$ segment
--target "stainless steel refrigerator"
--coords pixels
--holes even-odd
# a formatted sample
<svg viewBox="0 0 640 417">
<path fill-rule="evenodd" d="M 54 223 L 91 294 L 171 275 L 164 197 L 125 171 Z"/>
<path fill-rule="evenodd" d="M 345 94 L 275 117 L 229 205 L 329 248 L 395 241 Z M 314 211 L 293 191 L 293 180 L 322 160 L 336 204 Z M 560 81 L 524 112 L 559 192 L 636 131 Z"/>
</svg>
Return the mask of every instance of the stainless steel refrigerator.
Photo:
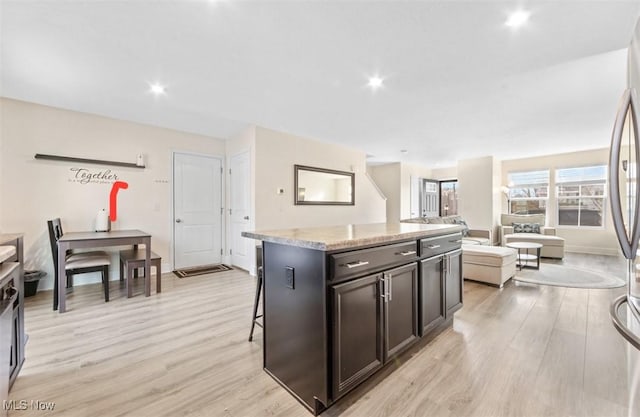
<svg viewBox="0 0 640 417">
<path fill-rule="evenodd" d="M 629 415 L 640 415 L 640 256 L 639 252 L 640 232 L 640 137 L 638 133 L 640 117 L 640 104 L 638 96 L 640 89 L 640 21 L 637 22 L 628 52 L 627 87 L 621 99 L 613 130 L 609 164 L 609 192 L 614 226 L 622 252 L 627 261 L 627 292 L 612 303 L 610 312 L 614 326 L 629 343 L 627 347 L 629 399 Z"/>
</svg>

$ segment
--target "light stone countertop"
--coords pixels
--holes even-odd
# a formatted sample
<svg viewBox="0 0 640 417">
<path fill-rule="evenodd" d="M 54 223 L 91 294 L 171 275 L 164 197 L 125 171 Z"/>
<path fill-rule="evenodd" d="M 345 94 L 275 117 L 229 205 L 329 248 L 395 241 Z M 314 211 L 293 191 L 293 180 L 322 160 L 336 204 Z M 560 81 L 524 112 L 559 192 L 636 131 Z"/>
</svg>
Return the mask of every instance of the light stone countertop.
<svg viewBox="0 0 640 417">
<path fill-rule="evenodd" d="M 321 227 L 242 232 L 242 236 L 258 240 L 306 248 L 329 251 L 352 248 L 381 243 L 389 243 L 414 238 L 420 238 L 458 232 L 464 228 L 460 225 L 444 224 L 391 223 L 390 223 L 375 223 L 371 224 L 352 224 L 340 226 L 333 226 Z"/>
</svg>

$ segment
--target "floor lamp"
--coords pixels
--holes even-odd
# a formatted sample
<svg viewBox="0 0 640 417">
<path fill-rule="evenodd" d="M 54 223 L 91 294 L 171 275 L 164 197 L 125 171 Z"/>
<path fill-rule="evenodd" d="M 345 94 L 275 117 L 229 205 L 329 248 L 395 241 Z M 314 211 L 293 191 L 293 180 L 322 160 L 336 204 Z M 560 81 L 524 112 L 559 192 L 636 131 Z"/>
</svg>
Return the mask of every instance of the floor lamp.
<svg viewBox="0 0 640 417">
<path fill-rule="evenodd" d="M 510 214 L 511 212 L 510 202 L 509 193 L 509 188 L 506 186 L 502 186 L 501 188 L 501 192 L 505 195 L 507 202 L 507 213 Z"/>
</svg>

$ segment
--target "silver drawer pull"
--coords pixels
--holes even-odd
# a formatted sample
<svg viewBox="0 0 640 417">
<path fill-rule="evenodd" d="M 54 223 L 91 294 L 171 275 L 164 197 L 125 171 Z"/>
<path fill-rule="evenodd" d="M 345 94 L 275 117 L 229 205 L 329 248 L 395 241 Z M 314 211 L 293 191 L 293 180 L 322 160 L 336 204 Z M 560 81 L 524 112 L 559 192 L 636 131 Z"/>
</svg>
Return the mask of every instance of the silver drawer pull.
<svg viewBox="0 0 640 417">
<path fill-rule="evenodd" d="M 364 266 L 369 264 L 369 262 L 367 261 L 355 261 L 353 262 L 347 263 L 343 265 L 350 269 L 353 268 Z"/>
<path fill-rule="evenodd" d="M 397 255 L 406 256 L 415 255 L 416 253 L 416 251 L 408 250 L 409 251 L 405 251 L 397 253 L 395 254 Z"/>
<path fill-rule="evenodd" d="M 430 249 L 436 249 L 441 247 L 441 245 L 428 245 L 427 248 Z"/>
</svg>

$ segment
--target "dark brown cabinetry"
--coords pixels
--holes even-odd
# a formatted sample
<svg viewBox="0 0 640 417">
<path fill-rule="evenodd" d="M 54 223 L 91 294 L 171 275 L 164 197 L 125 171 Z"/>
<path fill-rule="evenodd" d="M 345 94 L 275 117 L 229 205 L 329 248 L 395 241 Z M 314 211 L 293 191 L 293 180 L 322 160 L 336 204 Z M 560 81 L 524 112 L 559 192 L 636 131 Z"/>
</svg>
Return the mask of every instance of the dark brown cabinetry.
<svg viewBox="0 0 640 417">
<path fill-rule="evenodd" d="M 333 398 L 336 399 L 367 378 L 381 367 L 385 363 L 396 356 L 418 339 L 418 266 L 413 263 L 378 274 L 357 279 L 345 283 L 332 286 L 331 290 L 333 307 L 333 349 L 332 353 L 333 371 Z"/>
<path fill-rule="evenodd" d="M 445 275 L 445 304 L 447 317 L 449 317 L 456 311 L 462 307 L 463 299 L 463 281 L 460 277 L 462 276 L 462 249 L 447 253 L 444 257 L 444 261 L 446 266 Z"/>
<path fill-rule="evenodd" d="M 382 274 L 376 274 L 345 283 L 333 286 L 331 290 L 332 295 L 334 324 L 332 333 L 333 339 L 333 398 L 339 397 L 368 377 L 383 365 L 383 311 Z"/>
<path fill-rule="evenodd" d="M 0 246 L 14 246 L 16 250 L 14 255 L 0 263 L 0 403 L 4 403 L 8 398 L 8 392 L 16 379 L 24 361 L 24 347 L 25 343 L 24 322 L 24 295 L 23 272 L 23 237 L 19 234 L 0 234 Z M 0 411 L 0 415 L 7 415 L 7 410 Z"/>
<path fill-rule="evenodd" d="M 382 282 L 384 289 L 384 344 L 384 357 L 385 363 L 400 353 L 419 338 L 418 327 L 418 265 L 414 262 L 407 265 L 384 272 Z"/>
<path fill-rule="evenodd" d="M 26 341 L 24 325 L 24 285 L 23 272 L 24 259 L 23 238 L 23 234 L 0 234 L 0 245 L 5 246 L 13 246 L 17 249 L 14 257 L 4 262 L 0 267 L 0 275 L 2 275 L 2 279 L 0 279 L 0 300 L 11 300 L 11 323 L 10 342 L 11 346 L 9 356 L 9 388 L 13 385 L 23 364 L 25 358 L 24 351 Z"/>
<path fill-rule="evenodd" d="M 460 233 L 433 236 L 433 231 L 428 231 L 423 235 L 416 235 L 399 241 L 359 246 L 336 250 L 325 250 L 263 240 L 264 304 L 264 369 L 311 411 L 317 414 L 368 378 L 419 340 L 421 334 L 428 332 L 433 335 L 451 325 L 453 311 L 461 306 L 462 289 L 459 258 L 454 255 L 460 247 Z"/>
<path fill-rule="evenodd" d="M 421 337 L 426 335 L 448 319 L 452 317 L 454 312 L 462 307 L 463 287 L 462 278 L 462 252 L 459 248 L 420 261 L 420 272 L 421 304 L 420 323 Z M 444 246 L 445 250 L 453 248 L 450 246 Z M 433 256 L 433 251 L 428 253 Z"/>
<path fill-rule="evenodd" d="M 420 316 L 421 320 L 420 328 L 422 337 L 427 334 L 445 321 L 446 315 L 444 300 L 444 291 L 445 285 L 444 281 L 443 268 L 444 263 L 443 256 L 437 256 L 420 261 L 421 312 Z"/>
</svg>

